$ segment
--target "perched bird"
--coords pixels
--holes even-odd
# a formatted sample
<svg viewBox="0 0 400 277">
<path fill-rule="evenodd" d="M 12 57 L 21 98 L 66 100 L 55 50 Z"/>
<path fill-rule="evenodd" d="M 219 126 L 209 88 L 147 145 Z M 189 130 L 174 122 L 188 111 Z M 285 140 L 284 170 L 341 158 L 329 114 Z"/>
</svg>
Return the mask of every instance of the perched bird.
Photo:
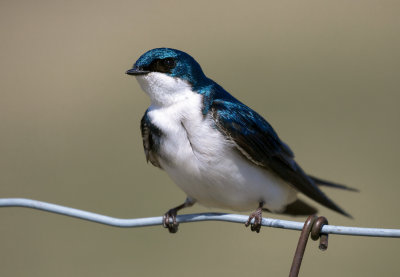
<svg viewBox="0 0 400 277">
<path fill-rule="evenodd" d="M 205 206 L 241 211 L 255 210 L 249 217 L 246 226 L 251 225 L 252 231 L 260 232 L 263 209 L 275 213 L 282 213 L 294 215 L 307 215 L 316 213 L 316 209 L 297 198 L 299 191 L 319 203 L 345 216 L 350 216 L 331 200 L 319 189 L 318 184 L 345 189 L 354 190 L 348 187 L 322 180 L 306 174 L 295 161 L 292 150 L 281 140 L 268 122 L 256 112 L 235 98 L 214 81 L 206 77 L 197 61 L 186 53 L 175 49 L 167 48 L 157 48 L 144 53 L 126 73 L 135 76 L 141 87 L 151 99 L 151 105 L 146 111 L 141 121 L 141 130 L 146 158 L 155 166 L 165 170 L 172 179 L 187 195 L 186 202 L 168 211 L 163 218 L 163 225 L 173 234 L 179 229 L 176 220 L 177 211 L 190 206 L 197 202 Z"/>
</svg>

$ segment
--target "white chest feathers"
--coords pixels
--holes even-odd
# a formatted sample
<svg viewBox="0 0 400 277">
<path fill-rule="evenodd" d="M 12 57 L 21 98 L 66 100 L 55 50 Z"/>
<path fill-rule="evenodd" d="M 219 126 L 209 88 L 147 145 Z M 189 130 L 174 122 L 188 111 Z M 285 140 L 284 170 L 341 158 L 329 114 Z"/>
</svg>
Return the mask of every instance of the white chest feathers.
<svg viewBox="0 0 400 277">
<path fill-rule="evenodd" d="M 217 130 L 211 117 L 202 115 L 203 100 L 202 95 L 193 92 L 187 83 L 167 76 L 160 79 L 158 75 L 165 74 L 150 73 L 156 75 L 138 78 L 143 89 L 150 95 L 152 102 L 147 115 L 149 119 L 163 134 L 160 140 L 158 161 L 162 167 L 180 188 L 190 197 L 204 205 L 242 211 L 255 209 L 261 201 L 265 202 L 265 207 L 275 212 L 279 212 L 296 199 L 296 191 L 283 181 L 270 172 L 255 165 L 236 150 L 234 142 L 227 139 L 221 132 Z"/>
</svg>

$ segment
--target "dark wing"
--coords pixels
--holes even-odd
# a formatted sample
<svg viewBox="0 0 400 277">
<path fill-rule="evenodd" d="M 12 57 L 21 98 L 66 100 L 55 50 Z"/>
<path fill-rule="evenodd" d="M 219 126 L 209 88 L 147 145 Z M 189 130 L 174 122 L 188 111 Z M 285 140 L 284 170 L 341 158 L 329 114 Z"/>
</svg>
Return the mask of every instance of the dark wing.
<svg viewBox="0 0 400 277">
<path fill-rule="evenodd" d="M 160 130 L 155 126 L 151 123 L 147 115 L 147 110 L 141 120 L 141 130 L 144 150 L 147 162 L 149 161 L 155 166 L 161 168 L 161 166 L 159 163 L 157 156 L 158 148 L 160 139 L 162 134 Z"/>
<path fill-rule="evenodd" d="M 351 216 L 342 209 L 331 200 L 318 188 L 313 179 L 308 176 L 294 160 L 294 155 L 288 146 L 281 141 L 269 123 L 254 111 L 237 100 L 227 99 L 215 99 L 209 108 L 216 123 L 217 129 L 234 142 L 238 150 L 247 158 L 257 165 L 271 171 L 287 182 L 294 186 L 298 190 L 319 203 L 346 216 Z"/>
</svg>

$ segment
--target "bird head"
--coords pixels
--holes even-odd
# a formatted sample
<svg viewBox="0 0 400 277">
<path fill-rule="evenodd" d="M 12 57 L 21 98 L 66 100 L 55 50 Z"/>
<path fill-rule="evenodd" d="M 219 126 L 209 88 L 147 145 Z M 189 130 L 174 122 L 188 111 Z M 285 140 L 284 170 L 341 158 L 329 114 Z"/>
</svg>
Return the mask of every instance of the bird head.
<svg viewBox="0 0 400 277">
<path fill-rule="evenodd" d="M 148 51 L 141 56 L 134 64 L 132 68 L 125 72 L 126 74 L 135 76 L 143 90 L 149 95 L 154 105 L 155 104 L 164 106 L 180 100 L 188 90 L 193 91 L 207 83 L 208 79 L 204 74 L 200 66 L 195 59 L 186 53 L 175 49 L 167 48 L 157 48 Z"/>
</svg>

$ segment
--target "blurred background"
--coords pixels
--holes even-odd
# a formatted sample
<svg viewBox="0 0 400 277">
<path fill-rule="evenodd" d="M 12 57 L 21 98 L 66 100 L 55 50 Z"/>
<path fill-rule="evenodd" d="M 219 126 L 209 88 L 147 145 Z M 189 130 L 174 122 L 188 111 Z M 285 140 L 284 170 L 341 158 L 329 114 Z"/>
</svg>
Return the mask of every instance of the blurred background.
<svg viewBox="0 0 400 277">
<path fill-rule="evenodd" d="M 0 8 L 0 197 L 26 197 L 124 218 L 159 216 L 184 200 L 185 196 L 162 171 L 146 163 L 142 147 L 139 122 L 150 101 L 140 89 L 135 79 L 123 74 L 143 52 L 156 47 L 173 47 L 187 52 L 198 60 L 206 74 L 238 98 L 268 119 L 283 140 L 290 145 L 303 168 L 311 174 L 358 188 L 360 194 L 325 188 L 326 193 L 355 217 L 353 221 L 320 206 L 320 213 L 326 216 L 331 224 L 372 227 L 400 228 L 398 166 L 400 131 L 399 87 L 400 83 L 400 5 L 398 1 L 129 1 L 19 1 L 1 0 Z M 119 229 L 66 217 L 23 208 L 0 208 L 0 276 L 287 276 L 299 234 L 293 231 L 264 228 L 260 234 L 252 233 L 242 225 L 217 222 L 182 224 L 177 234 L 172 235 L 160 226 L 135 229 Z M 400 240 L 338 236 L 331 236 L 328 251 L 320 253 L 315 242 L 309 242 L 300 276 L 399 276 L 398 252 Z M 185 213 L 215 211 L 196 205 Z M 292 219 L 288 217 L 265 214 L 277 218 Z"/>
</svg>

